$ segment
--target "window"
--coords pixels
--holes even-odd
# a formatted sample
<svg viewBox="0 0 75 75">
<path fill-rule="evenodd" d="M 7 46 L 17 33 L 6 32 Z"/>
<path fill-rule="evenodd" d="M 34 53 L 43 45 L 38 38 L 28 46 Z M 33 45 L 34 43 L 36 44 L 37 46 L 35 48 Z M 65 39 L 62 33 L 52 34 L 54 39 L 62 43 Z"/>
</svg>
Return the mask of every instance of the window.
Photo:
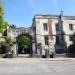
<svg viewBox="0 0 75 75">
<path fill-rule="evenodd" d="M 49 40 L 47 35 L 46 37 L 45 35 L 44 40 L 45 38 L 45 45 L 48 45 Z"/>
<path fill-rule="evenodd" d="M 59 31 L 59 24 L 57 22 L 55 25 L 56 27 L 56 31 Z"/>
<path fill-rule="evenodd" d="M 73 30 L 73 24 L 69 24 L 69 30 Z"/>
<path fill-rule="evenodd" d="M 69 35 L 69 40 L 72 41 L 73 41 L 73 36 L 71 35 Z"/>
<path fill-rule="evenodd" d="M 71 41 L 71 36 L 69 36 L 69 40 Z"/>
<path fill-rule="evenodd" d="M 60 43 L 60 39 L 58 35 L 56 35 L 56 44 L 59 45 Z"/>
<path fill-rule="evenodd" d="M 43 23 L 43 26 L 44 30 L 48 31 L 46 30 L 48 30 L 47 25 L 47 23 Z"/>
</svg>

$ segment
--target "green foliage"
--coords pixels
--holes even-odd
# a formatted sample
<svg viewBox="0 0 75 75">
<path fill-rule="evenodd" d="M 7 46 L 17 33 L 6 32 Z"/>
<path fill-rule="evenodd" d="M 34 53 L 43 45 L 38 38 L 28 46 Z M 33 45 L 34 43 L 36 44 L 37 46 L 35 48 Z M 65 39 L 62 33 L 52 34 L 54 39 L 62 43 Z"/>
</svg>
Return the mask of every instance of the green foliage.
<svg viewBox="0 0 75 75">
<path fill-rule="evenodd" d="M 0 5 L 0 32 L 1 32 L 7 27 L 8 23 L 4 21 L 4 16 L 3 18 L 4 14 L 4 11 L 2 5 Z"/>
<path fill-rule="evenodd" d="M 6 37 L 5 40 L 7 44 L 11 45 L 12 44 L 12 40 L 11 37 Z"/>
<path fill-rule="evenodd" d="M 7 27 L 9 24 L 5 21 L 3 24 L 3 28 L 7 28 Z"/>
<path fill-rule="evenodd" d="M 75 32 L 72 36 L 71 34 L 70 40 L 74 43 L 72 44 L 68 47 L 68 53 L 75 54 Z"/>
<path fill-rule="evenodd" d="M 9 24 L 5 21 L 5 22 L 2 23 L 2 25 L 0 25 L 0 32 L 1 32 L 5 29 L 6 29 Z"/>
<path fill-rule="evenodd" d="M 75 32 L 72 36 L 71 34 L 71 40 L 75 45 Z"/>
<path fill-rule="evenodd" d="M 69 46 L 68 49 L 68 53 L 70 53 L 75 54 L 75 44 L 73 44 Z"/>
<path fill-rule="evenodd" d="M 0 16 L 3 16 L 4 12 L 3 6 L 1 4 L 0 6 Z"/>
<path fill-rule="evenodd" d="M 0 4 L 0 32 L 2 32 L 2 28 L 3 22 L 3 8 Z"/>
<path fill-rule="evenodd" d="M 31 42 L 31 37 L 23 35 L 24 36 L 21 36 L 17 37 L 17 42 L 20 48 L 27 49 L 28 49 L 29 46 L 30 48 Z"/>
<path fill-rule="evenodd" d="M 16 25 L 13 24 L 9 26 L 12 28 L 16 28 Z"/>
</svg>

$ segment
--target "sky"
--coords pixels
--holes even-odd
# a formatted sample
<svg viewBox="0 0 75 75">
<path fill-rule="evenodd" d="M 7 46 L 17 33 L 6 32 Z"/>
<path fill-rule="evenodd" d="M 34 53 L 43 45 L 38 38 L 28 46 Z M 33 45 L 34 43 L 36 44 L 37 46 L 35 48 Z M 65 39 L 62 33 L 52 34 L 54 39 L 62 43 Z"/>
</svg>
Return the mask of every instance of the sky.
<svg viewBox="0 0 75 75">
<path fill-rule="evenodd" d="M 48 14 L 52 15 L 50 14 L 55 15 L 59 15 L 62 10 L 64 13 L 64 15 L 70 15 L 75 16 L 75 0 L 3 0 L 4 8 L 4 14 L 5 12 L 4 16 L 5 20 L 10 24 L 14 24 L 18 27 L 30 27 L 32 24 L 32 20 L 35 14 L 47 14 L 50 15 Z"/>
</svg>

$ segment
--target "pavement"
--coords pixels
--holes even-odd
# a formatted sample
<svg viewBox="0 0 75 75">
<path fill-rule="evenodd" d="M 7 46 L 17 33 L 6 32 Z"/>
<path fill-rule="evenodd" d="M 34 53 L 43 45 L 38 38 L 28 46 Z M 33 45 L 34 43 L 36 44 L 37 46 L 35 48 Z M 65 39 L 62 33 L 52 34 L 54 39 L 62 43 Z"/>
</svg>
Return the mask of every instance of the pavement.
<svg viewBox="0 0 75 75">
<path fill-rule="evenodd" d="M 75 58 L 0 58 L 0 75 L 75 75 Z"/>
<path fill-rule="evenodd" d="M 25 61 L 29 62 L 33 62 L 44 61 L 65 61 L 74 60 L 75 62 L 75 58 L 0 58 L 0 62 L 25 62 Z"/>
</svg>

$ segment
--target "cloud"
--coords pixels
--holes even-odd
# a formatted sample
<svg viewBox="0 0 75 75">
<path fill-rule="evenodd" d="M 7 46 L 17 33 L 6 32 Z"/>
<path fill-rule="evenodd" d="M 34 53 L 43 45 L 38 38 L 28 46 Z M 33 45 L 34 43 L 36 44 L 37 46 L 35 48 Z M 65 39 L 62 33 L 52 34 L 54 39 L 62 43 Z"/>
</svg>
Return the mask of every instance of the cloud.
<svg viewBox="0 0 75 75">
<path fill-rule="evenodd" d="M 53 0 L 53 5 L 55 9 L 58 9 L 58 1 L 57 0 Z"/>
</svg>

